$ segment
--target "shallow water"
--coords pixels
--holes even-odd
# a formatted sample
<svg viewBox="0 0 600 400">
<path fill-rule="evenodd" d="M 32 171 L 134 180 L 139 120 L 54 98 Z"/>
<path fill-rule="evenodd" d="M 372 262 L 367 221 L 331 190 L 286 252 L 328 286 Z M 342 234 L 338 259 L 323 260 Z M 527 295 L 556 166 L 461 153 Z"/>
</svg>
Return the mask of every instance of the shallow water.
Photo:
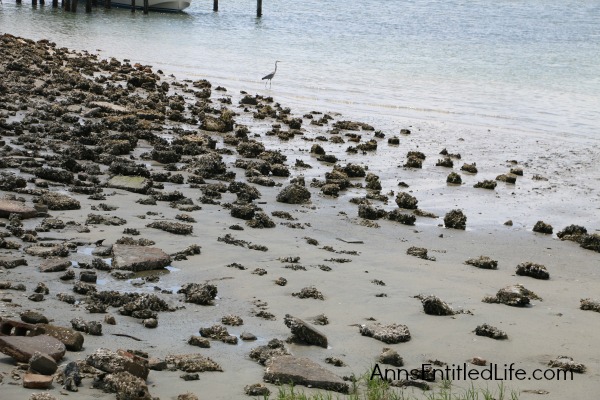
<svg viewBox="0 0 600 400">
<path fill-rule="evenodd" d="M 365 0 L 360 2 L 307 0 L 303 1 L 284 0 L 263 3 L 263 19 L 255 19 L 255 0 L 221 1 L 219 13 L 212 13 L 212 2 L 195 0 L 185 13 L 151 13 L 147 16 L 124 9 L 97 9 L 87 16 L 82 3 L 76 16 L 47 6 L 33 9 L 30 4 L 17 5 L 8 0 L 0 6 L 0 31 L 35 39 L 47 38 L 64 47 L 99 52 L 102 57 L 113 56 L 152 65 L 178 77 L 206 78 L 231 90 L 266 91 L 260 77 L 272 71 L 275 59 L 281 60 L 273 85 L 267 92 L 284 104 L 303 109 L 323 109 L 341 111 L 346 115 L 374 118 L 385 128 L 394 128 L 403 121 L 415 119 L 459 123 L 489 128 L 503 128 L 530 132 L 597 137 L 599 128 L 600 82 L 600 4 L 589 0 L 516 2 L 512 1 L 387 1 Z"/>
</svg>

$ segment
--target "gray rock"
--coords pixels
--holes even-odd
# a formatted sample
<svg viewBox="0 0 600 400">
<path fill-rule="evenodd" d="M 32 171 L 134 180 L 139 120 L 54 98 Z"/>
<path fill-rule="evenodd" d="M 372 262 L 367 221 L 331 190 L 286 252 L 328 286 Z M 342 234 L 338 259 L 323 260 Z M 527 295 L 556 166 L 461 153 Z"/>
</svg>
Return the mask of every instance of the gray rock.
<svg viewBox="0 0 600 400">
<path fill-rule="evenodd" d="M 91 366 L 109 373 L 127 372 L 130 374 L 145 380 L 147 378 L 149 370 L 147 364 L 147 360 L 124 351 L 114 352 L 108 349 L 100 348 L 86 358 L 86 363 Z"/>
<path fill-rule="evenodd" d="M 38 211 L 33 207 L 28 207 L 22 202 L 14 200 L 0 199 L 0 218 L 8 218 L 12 214 L 18 215 L 20 219 L 36 218 Z"/>
<path fill-rule="evenodd" d="M 401 367 L 404 365 L 403 358 L 399 355 L 397 351 L 390 348 L 383 348 L 382 352 L 379 357 L 379 362 L 399 367 Z"/>
<path fill-rule="evenodd" d="M 267 382 L 282 384 L 303 385 L 318 389 L 331 390 L 343 393 L 349 392 L 349 385 L 339 377 L 321 366 L 312 360 L 305 358 L 299 358 L 292 356 L 279 356 L 271 359 L 268 363 L 263 379 Z"/>
<path fill-rule="evenodd" d="M 533 292 L 527 289 L 522 284 L 517 284 L 508 286 L 499 290 L 496 295 L 492 297 L 491 296 L 483 298 L 483 302 L 490 303 L 502 303 L 510 306 L 523 307 L 528 305 L 532 299 L 543 300 Z"/>
<path fill-rule="evenodd" d="M 278 194 L 276 199 L 278 202 L 292 204 L 300 204 L 305 203 L 309 201 L 311 197 L 309 190 L 302 186 L 296 184 L 292 184 L 287 186 Z"/>
<path fill-rule="evenodd" d="M 20 362 L 27 363 L 36 351 L 48 355 L 57 361 L 63 358 L 66 349 L 63 343 L 53 337 L 46 335 L 41 335 L 32 337 L 20 336 L 0 336 L 0 352 L 5 354 Z"/>
<path fill-rule="evenodd" d="M 364 336 L 372 337 L 385 343 L 392 344 L 410 341 L 411 336 L 407 326 L 398 324 L 382 325 L 378 323 L 374 323 L 376 324 L 362 325 L 359 328 L 360 333 Z"/>
<path fill-rule="evenodd" d="M 151 181 L 143 177 L 139 176 L 126 176 L 118 175 L 113 177 L 107 182 L 107 186 L 111 188 L 121 189 L 126 191 L 145 194 L 151 186 Z"/>
<path fill-rule="evenodd" d="M 284 320 L 285 325 L 290 329 L 293 336 L 290 338 L 292 341 L 319 346 L 324 348 L 328 348 L 328 340 L 326 336 L 315 328 L 309 325 L 301 319 L 292 316 L 286 313 Z"/>
<path fill-rule="evenodd" d="M 38 352 L 35 352 L 32 356 L 29 361 L 29 368 L 41 374 L 46 375 L 51 375 L 55 373 L 58 368 L 56 360 L 46 354 Z"/>
<path fill-rule="evenodd" d="M 475 334 L 479 336 L 489 337 L 498 340 L 503 340 L 509 338 L 505 332 L 487 324 L 483 324 L 475 328 Z"/>
<path fill-rule="evenodd" d="M 146 246 L 132 246 L 115 244 L 112 249 L 113 254 L 112 263 L 113 268 L 134 271 L 143 271 L 148 270 L 161 269 L 171 264 L 171 257 L 160 249 Z"/>
<path fill-rule="evenodd" d="M 455 313 L 454 311 L 448 304 L 437 297 L 432 295 L 424 297 L 422 300 L 421 299 L 423 307 L 425 313 L 429 315 L 435 315 L 439 316 L 454 315 Z"/>
</svg>

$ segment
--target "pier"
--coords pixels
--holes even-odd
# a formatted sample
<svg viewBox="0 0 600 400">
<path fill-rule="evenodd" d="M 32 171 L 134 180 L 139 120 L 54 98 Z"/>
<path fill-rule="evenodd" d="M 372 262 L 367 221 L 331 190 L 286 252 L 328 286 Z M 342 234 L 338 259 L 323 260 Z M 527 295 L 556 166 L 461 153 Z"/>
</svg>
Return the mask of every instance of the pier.
<svg viewBox="0 0 600 400">
<path fill-rule="evenodd" d="M 78 0 L 61 0 L 61 4 L 60 6 L 64 11 L 76 13 L 77 12 Z M 131 0 L 131 13 L 135 12 L 136 8 L 141 8 L 144 14 L 148 14 L 151 9 L 149 5 L 149 0 L 143 0 L 143 7 L 136 6 L 136 0 Z M 93 8 L 98 7 L 98 0 L 85 0 L 85 13 L 91 13 Z M 258 18 L 262 17 L 262 0 L 257 0 L 256 13 L 256 17 Z M 32 7 L 37 7 L 38 1 L 41 6 L 45 6 L 45 0 L 31 0 Z M 111 9 L 112 5 L 111 0 L 103 0 L 102 2 L 105 9 Z M 213 12 L 219 12 L 219 0 L 213 0 Z M 52 8 L 59 8 L 58 0 L 52 0 Z M 22 4 L 22 0 L 16 0 L 16 4 Z M 203 0 L 194 0 L 197 1 L 205 1 Z M 0 0 L 0 4 L 2 4 L 2 0 Z"/>
</svg>

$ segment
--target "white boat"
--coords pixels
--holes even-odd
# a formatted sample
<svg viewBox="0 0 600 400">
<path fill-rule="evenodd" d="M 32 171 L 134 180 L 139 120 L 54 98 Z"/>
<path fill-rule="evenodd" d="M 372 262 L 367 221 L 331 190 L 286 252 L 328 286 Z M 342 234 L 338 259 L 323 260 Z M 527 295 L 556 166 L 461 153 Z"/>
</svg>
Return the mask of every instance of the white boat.
<svg viewBox="0 0 600 400">
<path fill-rule="evenodd" d="M 190 6 L 192 0 L 148 0 L 148 10 L 174 12 L 181 11 L 185 9 Z M 126 7 L 131 8 L 132 4 L 132 0 L 111 0 L 111 5 L 118 7 Z M 144 0 L 135 0 L 135 9 L 143 9 L 144 4 Z"/>
</svg>

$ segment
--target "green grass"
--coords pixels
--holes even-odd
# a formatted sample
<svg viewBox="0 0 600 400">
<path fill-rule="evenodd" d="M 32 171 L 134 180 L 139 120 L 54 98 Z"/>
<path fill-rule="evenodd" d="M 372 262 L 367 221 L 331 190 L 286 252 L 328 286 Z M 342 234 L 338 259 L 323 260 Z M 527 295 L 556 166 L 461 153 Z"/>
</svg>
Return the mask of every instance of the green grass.
<svg viewBox="0 0 600 400">
<path fill-rule="evenodd" d="M 378 378 L 371 380 L 368 372 L 353 383 L 349 394 L 343 394 L 325 391 L 314 391 L 306 392 L 302 389 L 291 385 L 283 385 L 279 387 L 278 393 L 263 397 L 264 400 L 417 400 L 421 399 L 430 400 L 519 400 L 517 391 L 509 391 L 501 382 L 494 391 L 487 388 L 475 388 L 472 384 L 468 389 L 454 388 L 451 381 L 442 381 L 440 386 L 430 391 L 413 390 L 423 394 L 408 393 L 411 389 L 404 389 L 393 387 L 386 381 Z"/>
</svg>

